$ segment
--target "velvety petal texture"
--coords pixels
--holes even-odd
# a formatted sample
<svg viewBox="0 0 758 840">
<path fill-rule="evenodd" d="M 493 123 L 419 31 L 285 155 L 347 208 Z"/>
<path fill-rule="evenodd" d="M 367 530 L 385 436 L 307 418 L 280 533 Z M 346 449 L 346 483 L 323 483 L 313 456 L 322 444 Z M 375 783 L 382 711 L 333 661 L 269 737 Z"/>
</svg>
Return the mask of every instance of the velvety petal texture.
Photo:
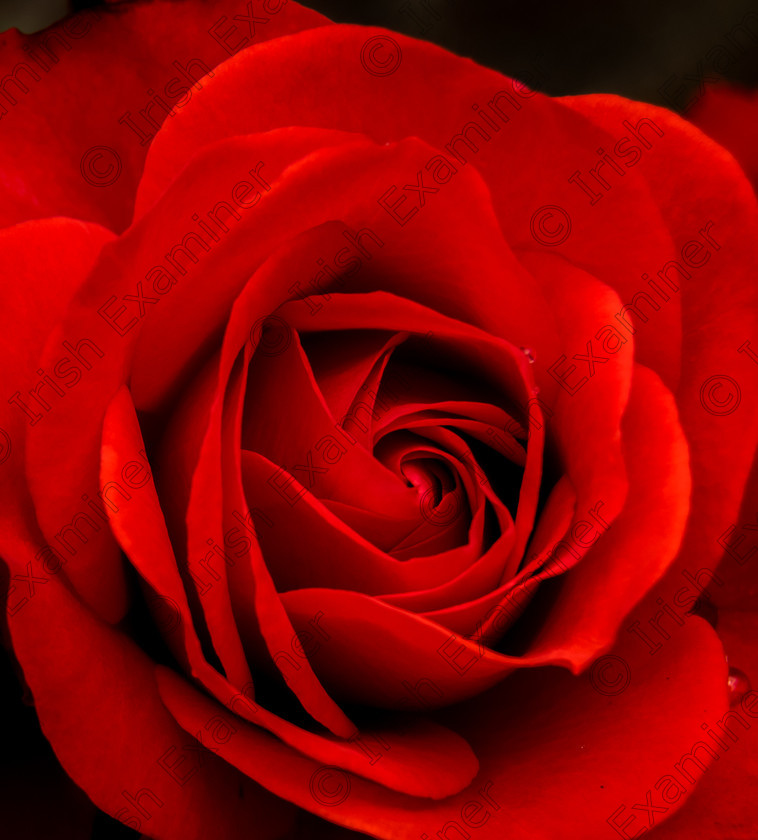
<svg viewBox="0 0 758 840">
<path fill-rule="evenodd" d="M 188 105 L 219 64 L 253 44 L 328 23 L 322 15 L 288 0 L 269 0 L 254 4 L 266 8 L 247 11 L 245 3 L 228 0 L 190 0 L 179 7 L 169 0 L 155 2 L 117 3 L 81 12 L 40 33 L 24 34 L 12 29 L 0 35 L 2 66 L 9 69 L 12 77 L 3 87 L 0 110 L 4 141 L 0 153 L 0 180 L 4 195 L 0 221 L 5 226 L 33 218 L 62 215 L 94 221 L 121 232 L 128 224 L 146 153 L 161 125 Z"/>
<path fill-rule="evenodd" d="M 436 46 L 373 27 L 338 25 L 290 0 L 139 1 L 96 7 L 35 36 L 6 32 L 0 45 L 11 74 L 1 84 L 0 216 L 6 392 L 0 423 L 0 554 L 7 569 L 7 638 L 44 732 L 64 770 L 99 809 L 155 840 L 336 837 L 591 838 L 682 835 L 753 837 L 745 780 L 754 780 L 755 576 L 752 560 L 758 371 L 748 340 L 757 334 L 758 209 L 744 147 L 735 156 L 671 112 L 607 95 L 553 99 Z M 715 799 L 740 816 L 714 822 Z"/>
</svg>

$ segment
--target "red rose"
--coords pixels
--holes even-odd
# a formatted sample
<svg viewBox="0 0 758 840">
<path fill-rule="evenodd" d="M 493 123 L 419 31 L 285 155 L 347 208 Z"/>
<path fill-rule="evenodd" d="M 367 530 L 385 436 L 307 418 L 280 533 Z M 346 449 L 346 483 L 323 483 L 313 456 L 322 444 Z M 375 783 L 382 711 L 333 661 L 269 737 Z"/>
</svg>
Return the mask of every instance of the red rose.
<svg viewBox="0 0 758 840">
<path fill-rule="evenodd" d="M 755 334 L 756 199 L 742 172 L 725 151 L 668 111 L 606 95 L 555 100 L 431 45 L 378 29 L 334 25 L 291 2 L 135 4 L 80 16 L 41 36 L 6 35 L 4 63 L 19 80 L 2 115 L 6 278 L 2 555 L 8 566 L 7 630 L 43 729 L 64 769 L 99 808 L 151 838 L 322 837 L 337 826 L 380 838 L 635 837 L 667 820 L 690 833 L 686 803 L 709 764 L 753 772 L 729 745 L 746 745 L 758 710 L 748 680 L 754 654 L 743 644 L 727 662 L 711 622 L 728 571 L 749 569 L 748 545 L 733 533 L 755 451 L 756 365 L 740 345 Z M 733 836 L 753 836 L 743 783 L 735 784 L 735 813 L 719 813 L 720 800 L 692 797 L 698 826 L 726 824 Z M 749 638 L 750 622 L 734 619 L 735 635 Z"/>
</svg>

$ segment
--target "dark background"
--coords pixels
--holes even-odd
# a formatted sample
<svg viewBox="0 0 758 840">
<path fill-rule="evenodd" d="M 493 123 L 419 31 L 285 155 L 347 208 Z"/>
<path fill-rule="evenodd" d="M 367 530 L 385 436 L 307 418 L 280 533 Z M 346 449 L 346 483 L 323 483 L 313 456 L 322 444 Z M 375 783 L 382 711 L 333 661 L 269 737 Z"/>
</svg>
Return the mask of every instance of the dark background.
<svg viewBox="0 0 758 840">
<path fill-rule="evenodd" d="M 533 2 L 506 0 L 310 0 L 305 3 L 338 22 L 379 25 L 433 42 L 526 82 L 552 96 L 607 91 L 685 111 L 703 89 L 727 80 L 758 86 L 758 0 L 641 0 Z M 0 719 L 9 730 L 0 751 L 0 835 L 10 840 L 23 837 L 27 840 L 106 840 L 139 836 L 101 813 L 94 815 L 85 796 L 66 780 L 38 728 L 33 708 L 23 703 L 23 690 L 0 644 L 0 687 Z M 43 28 L 72 10 L 97 5 L 89 0 L 0 0 L 0 32 L 12 26 L 28 32 Z M 318 837 L 318 827 L 304 825 L 303 836 Z M 684 85 L 686 92 L 673 101 L 670 94 Z"/>
<path fill-rule="evenodd" d="M 608 91 L 662 105 L 672 104 L 660 90 L 670 79 L 670 91 L 685 83 L 695 94 L 700 76 L 720 77 L 752 85 L 758 85 L 758 0 L 615 0 L 603 3 L 592 0 L 545 0 L 533 2 L 498 0 L 307 0 L 306 4 L 337 21 L 378 25 L 431 41 L 515 77 L 531 81 L 537 68 L 539 73 L 535 86 L 552 95 Z M 91 0 L 0 0 L 0 31 L 14 25 L 26 32 L 48 25 L 70 9 L 97 5 Z M 743 20 L 753 32 L 733 33 Z"/>
<path fill-rule="evenodd" d="M 603 3 L 592 0 L 552 0 L 532 2 L 504 0 L 372 0 L 358 4 L 349 0 L 314 0 L 308 4 L 337 21 L 379 25 L 434 42 L 517 78 L 527 79 L 538 66 L 545 76 L 536 87 L 552 95 L 610 92 L 663 105 L 667 104 L 659 89 L 672 75 L 696 90 L 697 80 L 686 81 L 685 76 L 698 76 L 698 61 L 705 73 L 714 73 L 711 50 L 719 44 L 729 46 L 728 35 L 748 14 L 753 33 L 737 37 L 739 47 L 732 46 L 733 60 L 720 62 L 728 66 L 725 76 L 744 83 L 758 84 L 758 2 L 751 0 L 619 0 Z"/>
</svg>

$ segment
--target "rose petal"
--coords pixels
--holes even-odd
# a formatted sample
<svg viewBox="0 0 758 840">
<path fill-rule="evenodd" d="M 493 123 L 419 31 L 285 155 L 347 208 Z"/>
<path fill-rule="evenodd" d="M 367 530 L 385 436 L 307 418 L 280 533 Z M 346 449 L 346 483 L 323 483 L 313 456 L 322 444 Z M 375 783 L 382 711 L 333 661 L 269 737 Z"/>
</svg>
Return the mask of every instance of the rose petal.
<svg viewBox="0 0 758 840">
<path fill-rule="evenodd" d="M 318 741 L 321 745 L 314 756 L 317 760 L 334 764 L 389 788 L 411 796 L 440 799 L 457 793 L 468 785 L 477 773 L 478 763 L 467 743 L 452 731 L 431 721 L 412 718 L 395 722 L 400 728 L 387 727 L 356 734 L 349 742 L 316 738 L 309 733 L 301 732 L 300 739 L 306 743 Z M 157 677 L 164 702 L 182 725 L 205 716 L 208 705 L 207 698 L 195 690 L 182 678 L 165 668 L 157 668 Z M 282 755 L 281 745 L 275 745 L 255 728 L 238 719 L 232 737 L 256 746 L 263 760 Z M 215 713 L 225 720 L 230 718 L 225 708 L 215 705 Z M 294 764 L 304 759 L 293 750 L 286 750 Z"/>
<path fill-rule="evenodd" d="M 656 830 L 655 840 L 676 840 L 685 836 L 694 840 L 710 840 L 714 837 L 728 837 L 737 840 L 750 840 L 755 836 L 758 824 L 752 804 L 752 792 L 758 783 L 758 757 L 755 721 L 758 713 L 756 689 L 752 688 L 741 698 L 735 697 L 729 711 L 719 718 L 714 714 L 704 718 L 704 733 L 700 738 L 710 745 L 718 757 L 686 804 L 672 819 Z M 730 662 L 748 675 L 753 687 L 758 669 L 758 619 L 755 612 L 719 611 L 718 633 L 723 642 Z"/>
<path fill-rule="evenodd" d="M 678 772 L 676 766 L 703 736 L 700 725 L 725 711 L 725 667 L 716 634 L 703 622 L 695 619 L 681 637 L 672 640 L 660 657 L 653 658 L 624 642 L 614 651 L 616 672 L 601 671 L 606 680 L 630 677 L 627 690 L 617 691 L 618 682 L 610 682 L 611 693 L 604 682 L 547 670 L 526 673 L 464 706 L 452 710 L 444 719 L 471 739 L 481 763 L 479 775 L 467 790 L 442 802 L 432 803 L 384 790 L 349 773 L 296 757 L 249 729 L 241 729 L 218 750 L 224 758 L 283 797 L 328 820 L 375 837 L 408 840 L 443 829 L 451 833 L 453 820 L 462 828 L 477 827 L 482 838 L 501 838 L 504 833 L 522 840 L 574 836 L 602 840 L 611 831 L 608 820 L 633 819 L 638 830 L 644 818 L 631 808 L 637 802 L 644 802 L 646 789 L 661 791 L 663 776 Z M 179 723 L 189 731 L 215 711 L 212 702 L 195 693 L 182 704 L 165 696 Z M 688 785 L 678 802 L 665 805 L 670 814 L 679 807 L 692 788 Z"/>
<path fill-rule="evenodd" d="M 561 646 L 573 668 L 581 669 L 604 647 L 610 647 L 623 618 L 665 572 L 676 555 L 683 535 L 689 509 L 690 476 L 687 444 L 679 424 L 674 400 L 656 375 L 640 365 L 635 365 L 632 392 L 623 423 L 624 453 L 631 487 L 624 508 L 608 529 L 604 528 L 602 518 L 588 516 L 580 506 L 579 512 L 586 517 L 573 524 L 569 545 L 593 543 L 588 552 L 566 575 L 563 587 L 532 650 L 537 654 L 550 650 L 554 655 Z M 592 610 L 586 610 L 586 603 L 593 604 Z"/>
<path fill-rule="evenodd" d="M 758 205 L 751 187 L 731 156 L 692 126 L 666 110 L 613 98 L 588 97 L 568 100 L 571 107 L 582 112 L 594 123 L 605 127 L 625 115 L 628 120 L 652 119 L 665 135 L 656 138 L 654 147 L 645 152 L 644 178 L 679 249 L 689 277 L 679 278 L 682 318 L 682 357 L 687 360 L 676 395 L 682 426 L 690 447 L 693 490 L 690 519 L 679 556 L 670 573 L 665 599 L 681 586 L 681 574 L 688 569 L 714 569 L 723 549 L 718 538 L 737 514 L 758 442 L 758 428 L 753 420 L 758 408 L 758 367 L 747 351 L 746 340 L 758 333 L 758 290 L 753 280 L 753 268 L 758 262 Z M 662 342 L 657 323 L 648 340 Z"/>
<path fill-rule="evenodd" d="M 294 2 L 271 3 L 265 24 L 252 25 L 228 16 L 239 15 L 242 5 L 234 0 L 188 0 L 181 5 L 161 0 L 84 11 L 42 32 L 27 35 L 12 29 L 0 36 L 3 67 L 13 67 L 18 86 L 7 88 L 0 110 L 4 140 L 0 156 L 0 177 L 5 191 L 0 225 L 5 226 L 33 218 L 64 215 L 95 221 L 119 231 L 127 226 L 151 136 L 171 112 L 175 117 L 207 83 L 200 78 L 245 46 L 328 23 L 328 19 Z M 23 165 L 19 165 L 19 152 L 23 150 Z"/>
<path fill-rule="evenodd" d="M 199 840 L 217 831 L 230 838 L 248 837 L 250 823 L 254 820 L 263 837 L 278 838 L 292 819 L 292 809 L 232 769 L 209 751 L 191 752 L 197 741 L 179 729 L 158 696 L 153 663 L 133 642 L 117 630 L 97 620 L 66 588 L 56 575 L 38 588 L 30 603 L 8 620 L 14 649 L 33 695 L 42 728 L 67 772 L 97 806 L 136 829 L 144 828 L 157 840 L 172 840 L 178 836 Z M 205 721 L 205 743 L 214 746 L 210 736 L 213 722 Z M 30 555 L 16 560 L 12 568 L 20 572 Z M 87 749 L 82 749 L 82 737 L 87 737 Z"/>
<path fill-rule="evenodd" d="M 53 497 L 63 496 L 68 490 L 60 480 L 55 458 L 40 465 L 31 477 L 25 462 L 34 443 L 50 438 L 66 407 L 65 397 L 72 401 L 97 367 L 100 349 L 89 343 L 87 334 L 71 335 L 71 345 L 53 344 L 47 361 L 42 367 L 38 361 L 44 342 L 71 298 L 87 275 L 103 246 L 113 239 L 112 234 L 98 226 L 66 219 L 54 219 L 31 222 L 0 231 L 4 275 L 16 278 L 6 288 L 4 299 L 3 351 L 8 370 L 13 372 L 8 398 L 2 413 L 2 457 L 8 460 L 1 473 L 3 523 L 2 534 L 3 552 L 10 556 L 32 543 L 40 543 L 34 566 L 51 559 L 54 566 L 65 563 L 64 575 L 96 602 L 99 613 L 116 622 L 126 611 L 127 595 L 120 557 L 96 553 L 93 548 L 107 532 L 102 506 L 93 498 L 91 507 L 78 497 L 73 507 L 77 518 L 68 523 L 59 510 L 52 519 L 48 545 L 42 545 L 29 488 L 30 477 L 47 484 Z M 23 606 L 25 586 L 13 584 L 10 604 Z"/>
</svg>

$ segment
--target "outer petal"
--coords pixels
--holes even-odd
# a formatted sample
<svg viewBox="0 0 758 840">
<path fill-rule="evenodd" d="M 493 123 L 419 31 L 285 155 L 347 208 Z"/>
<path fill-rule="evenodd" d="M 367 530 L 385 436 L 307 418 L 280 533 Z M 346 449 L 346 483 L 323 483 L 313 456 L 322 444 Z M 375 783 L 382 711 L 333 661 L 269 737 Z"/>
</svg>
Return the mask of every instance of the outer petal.
<svg viewBox="0 0 758 840">
<path fill-rule="evenodd" d="M 682 377 L 675 394 L 681 424 L 690 447 L 693 494 L 687 531 L 679 555 L 671 570 L 668 597 L 681 583 L 681 572 L 715 568 L 722 553 L 718 537 L 737 514 L 758 443 L 758 365 L 745 349 L 745 342 L 758 334 L 758 287 L 755 283 L 755 268 L 758 263 L 758 203 L 747 181 L 729 154 L 694 128 L 668 111 L 611 97 L 581 97 L 567 101 L 604 129 L 623 119 L 653 119 L 662 133 L 641 169 L 663 218 L 683 254 L 690 241 L 700 240 L 701 247 L 690 247 L 689 254 L 697 253 L 701 267 L 688 267 L 689 278 L 679 280 L 682 311 Z M 640 338 L 652 321 L 638 329 Z"/>
<path fill-rule="evenodd" d="M 0 148 L 0 182 L 4 198 L 0 214 L 0 226 L 42 216 L 65 215 L 97 221 L 119 231 L 127 226 L 149 142 L 162 121 L 179 113 L 204 86 L 200 79 L 237 51 L 255 43 L 328 23 L 326 18 L 290 0 L 266 0 L 255 15 L 262 23 L 248 23 L 244 18 L 245 4 L 236 0 L 190 0 L 180 3 L 159 0 L 119 4 L 77 14 L 42 32 L 26 36 L 13 29 L 0 36 L 0 62 L 14 80 L 4 82 L 0 95 L 3 142 Z"/>
<path fill-rule="evenodd" d="M 589 205 L 586 195 L 569 179 L 579 166 L 595 166 L 598 147 L 612 146 L 616 139 L 554 100 L 530 91 L 519 83 L 425 43 L 378 29 L 333 25 L 260 46 L 229 61 L 198 97 L 157 136 L 145 168 L 156 180 L 168 183 L 198 148 L 215 138 L 265 130 L 288 124 L 321 126 L 363 133 L 382 143 L 414 135 L 437 148 L 451 166 L 450 186 L 432 179 L 440 166 L 440 158 L 423 160 L 404 177 L 377 186 L 375 199 L 397 223 L 412 227 L 467 169 L 475 167 L 487 183 L 501 227 L 512 248 L 560 252 L 608 284 L 621 279 L 622 296 L 637 289 L 641 274 L 677 255 L 665 226 L 657 223 L 659 214 L 646 183 L 640 178 L 626 178 L 614 187 L 615 200 L 601 211 Z M 402 61 L 393 74 L 379 79 L 359 67 L 360 50 L 369 37 L 392 38 L 402 50 Z M 666 383 L 673 387 L 678 371 L 675 304 L 665 310 Z M 546 245 L 538 232 L 541 211 L 557 206 L 563 213 L 564 240 Z M 419 179 L 439 192 L 425 195 L 423 206 L 408 188 Z M 253 87 L 256 91 L 255 107 L 239 108 Z M 295 102 L 287 93 L 293 89 L 299 90 Z M 432 100 L 435 91 L 445 98 Z M 518 330 L 511 339 L 520 343 Z"/>
<path fill-rule="evenodd" d="M 84 361 L 77 363 L 78 354 L 60 344 L 54 347 L 48 365 L 41 369 L 38 361 L 44 341 L 105 246 L 114 237 L 99 226 L 66 219 L 50 219 L 28 223 L 0 231 L 1 275 L 12 280 L 3 287 L 2 331 L 5 400 L 0 403 L 0 457 L 4 461 L 0 475 L 0 549 L 9 560 L 31 543 L 37 543 L 40 549 L 33 564 L 38 571 L 45 560 L 57 553 L 67 565 L 66 574 L 83 559 L 63 529 L 52 539 L 53 549 L 42 545 L 28 485 L 25 457 L 29 437 L 38 440 L 51 434 L 77 387 L 81 388 L 93 365 L 90 352 L 80 354 Z M 122 616 L 127 601 L 120 558 L 112 562 L 84 563 L 83 584 L 105 613 Z M 11 583 L 8 610 L 21 609 L 29 599 L 24 582 Z M 41 465 L 37 478 L 54 486 L 60 483 L 55 458 Z M 76 337 L 71 348 L 84 336 Z"/>
<path fill-rule="evenodd" d="M 171 306 L 171 284 L 159 293 L 136 278 L 144 274 L 144 266 L 159 264 L 167 250 L 167 238 L 183 227 L 179 214 L 187 209 L 188 193 L 196 196 L 200 190 L 196 172 L 189 171 L 167 203 L 157 208 L 149 219 L 101 249 L 98 261 L 47 341 L 39 369 L 53 370 L 63 354 L 64 341 L 77 348 L 82 341 L 87 345 L 79 354 L 87 357 L 90 367 L 56 408 L 55 424 L 30 428 L 26 441 L 27 473 L 41 527 L 49 540 L 83 512 L 89 517 L 89 500 L 96 501 L 99 492 L 98 469 L 102 420 L 109 401 L 129 376 L 134 343 L 139 331 L 140 316 L 149 314 L 149 306 Z M 109 531 L 78 519 L 80 539 L 74 543 L 75 551 L 66 571 L 81 594 L 95 609 L 116 620 L 123 614 L 123 604 L 96 596 L 98 580 L 117 560 L 119 550 Z M 276 148 L 282 168 L 292 162 L 292 147 L 269 137 L 262 141 L 266 149 Z M 68 478 L 67 485 L 47 480 L 47 470 L 53 461 Z M 313 146 L 307 131 L 307 137 L 295 144 L 294 157 Z M 208 181 L 221 176 L 218 168 L 204 175 Z M 30 263 L 31 250 L 25 254 L 30 273 L 40 268 Z M 223 251 L 225 269 L 230 270 L 231 257 Z M 242 266 L 247 265 L 243 248 L 237 256 Z M 153 301 L 151 305 L 141 298 L 143 290 Z M 198 354 L 197 335 L 192 350 Z M 193 313 L 197 313 L 197 300 L 193 300 Z M 131 316 L 125 305 L 133 306 Z M 243 174 L 250 168 L 239 166 Z M 241 144 L 250 152 L 249 143 Z"/>
<path fill-rule="evenodd" d="M 661 808 L 659 779 L 673 772 L 703 735 L 700 725 L 719 717 L 726 708 L 724 661 L 716 635 L 698 619 L 657 658 L 635 654 L 627 641 L 613 652 L 631 678 L 625 690 L 609 693 L 605 683 L 550 670 L 524 673 L 471 702 L 451 710 L 443 718 L 460 731 L 474 747 L 482 768 L 470 788 L 441 802 L 431 803 L 385 790 L 334 767 L 324 767 L 306 759 L 298 759 L 251 728 L 241 728 L 218 750 L 221 756 L 281 796 L 330 821 L 384 840 L 412 840 L 441 831 L 453 835 L 452 820 L 462 832 L 474 825 L 481 840 L 499 840 L 503 837 L 543 840 L 564 837 L 579 840 L 605 840 L 611 832 L 608 819 L 631 819 L 638 831 L 642 819 L 632 806 L 645 800 L 646 790 L 655 791 L 657 807 Z M 158 677 L 164 701 L 188 733 L 214 712 L 212 702 L 185 687 L 176 677 L 165 673 Z M 675 811 L 694 785 L 688 785 L 677 802 L 665 805 L 666 817 Z"/>
<path fill-rule="evenodd" d="M 674 401 L 655 374 L 640 365 L 635 365 L 632 395 L 623 423 L 624 453 L 630 480 L 630 490 L 624 509 L 595 547 L 567 574 L 565 584 L 547 618 L 543 634 L 534 645 L 536 652 L 566 643 L 566 657 L 575 666 L 586 665 L 598 648 L 610 643 L 625 615 L 665 573 L 675 556 L 681 542 L 689 509 L 690 482 L 687 446 L 679 424 Z M 583 648 L 590 654 L 582 661 Z"/>
<path fill-rule="evenodd" d="M 678 840 L 683 837 L 699 840 L 727 837 L 731 840 L 752 840 L 758 833 L 758 817 L 754 806 L 758 775 L 758 692 L 754 688 L 741 698 L 735 697 L 729 713 L 721 718 L 724 726 L 719 726 L 719 720 L 707 720 L 725 746 L 719 750 L 719 757 L 684 808 L 667 823 L 651 835 L 654 840 Z M 718 630 L 731 664 L 737 667 L 752 678 L 754 686 L 758 669 L 758 616 L 753 612 L 726 611 L 719 613 Z"/>
<path fill-rule="evenodd" d="M 249 825 L 254 821 L 262 838 L 278 838 L 291 822 L 293 810 L 229 767 L 209 751 L 190 752 L 196 741 L 180 731 L 164 708 L 157 693 L 152 661 L 131 640 L 115 629 L 99 621 L 71 595 L 58 576 L 50 576 L 45 584 L 38 584 L 30 604 L 9 619 L 13 647 L 33 695 L 42 728 L 67 772 L 88 794 L 97 806 L 134 828 L 143 829 L 156 840 L 174 840 L 178 837 L 200 840 L 213 835 L 237 839 L 249 836 Z M 221 735 L 208 718 L 198 726 L 211 749 Z M 20 574 L 31 557 L 19 557 L 11 568 Z M 82 738 L 87 740 L 87 749 L 82 749 Z"/>
</svg>

